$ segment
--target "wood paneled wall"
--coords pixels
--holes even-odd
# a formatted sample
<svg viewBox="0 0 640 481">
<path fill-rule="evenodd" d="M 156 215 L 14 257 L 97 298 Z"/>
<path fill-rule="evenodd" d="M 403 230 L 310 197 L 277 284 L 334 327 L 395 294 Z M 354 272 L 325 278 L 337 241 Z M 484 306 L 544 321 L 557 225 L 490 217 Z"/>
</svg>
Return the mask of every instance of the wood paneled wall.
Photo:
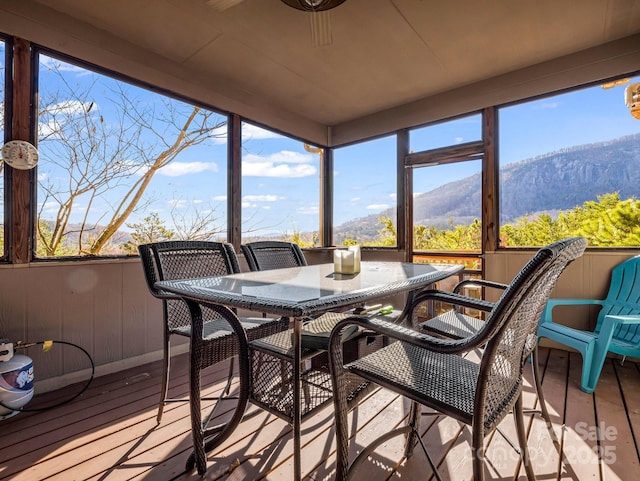
<svg viewBox="0 0 640 481">
<path fill-rule="evenodd" d="M 552 293 L 552 297 L 559 298 L 575 298 L 602 299 L 606 296 L 609 286 L 611 268 L 630 257 L 640 254 L 640 252 L 597 252 L 589 251 L 575 261 L 564 271 Z M 509 282 L 532 256 L 531 252 L 508 251 L 487 252 L 485 256 L 485 278 L 499 282 Z M 594 328 L 598 310 L 596 306 L 560 306 L 554 310 L 554 321 L 558 322 L 577 329 L 590 330 Z M 565 347 L 544 338 L 541 345 L 563 348 Z"/>
<path fill-rule="evenodd" d="M 145 282 L 139 258 L 121 261 L 48 263 L 0 267 L 0 336 L 13 341 L 35 342 L 45 340 L 61 340 L 77 344 L 88 351 L 97 367 L 118 364 L 127 359 L 156 359 L 162 356 L 162 304 L 150 295 Z M 89 368 L 88 359 L 79 351 L 63 345 L 54 347 L 49 353 L 43 353 L 41 348 L 30 348 L 27 354 L 33 358 L 37 381 Z"/>
</svg>

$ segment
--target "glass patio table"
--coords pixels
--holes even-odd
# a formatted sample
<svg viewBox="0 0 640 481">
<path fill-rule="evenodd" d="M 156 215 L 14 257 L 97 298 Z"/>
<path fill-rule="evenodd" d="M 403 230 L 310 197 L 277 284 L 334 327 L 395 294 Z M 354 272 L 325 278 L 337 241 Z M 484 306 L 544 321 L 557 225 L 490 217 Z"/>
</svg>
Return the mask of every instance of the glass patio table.
<svg viewBox="0 0 640 481">
<path fill-rule="evenodd" d="M 181 296 L 188 303 L 192 313 L 193 333 L 202 332 L 202 321 L 197 314 L 200 305 L 213 305 L 242 309 L 290 317 L 292 321 L 292 387 L 293 401 L 291 421 L 293 433 L 294 467 L 294 479 L 298 481 L 301 477 L 300 451 L 301 447 L 301 368 L 302 353 L 301 342 L 302 320 L 331 310 L 359 305 L 368 301 L 403 293 L 412 293 L 462 271 L 465 266 L 453 264 L 419 264 L 395 262 L 362 262 L 359 274 L 335 274 L 333 263 L 272 270 L 248 272 L 223 276 L 158 282 L 155 287 Z M 240 390 L 251 396 L 248 356 L 239 356 Z M 206 471 L 206 453 L 225 439 L 221 439 L 214 444 L 194 445 L 195 463 L 200 473 Z M 190 399 L 200 395 L 199 369 L 190 369 Z M 190 343 L 191 366 L 201 365 L 193 342 L 198 336 L 192 335 Z M 199 426 L 201 416 L 200 409 L 197 414 L 191 401 L 192 427 Z M 230 425 L 223 428 L 230 434 L 242 418 L 235 415 Z M 246 407 L 247 397 L 241 394 L 238 411 Z M 240 343 L 247 347 L 246 337 Z"/>
</svg>

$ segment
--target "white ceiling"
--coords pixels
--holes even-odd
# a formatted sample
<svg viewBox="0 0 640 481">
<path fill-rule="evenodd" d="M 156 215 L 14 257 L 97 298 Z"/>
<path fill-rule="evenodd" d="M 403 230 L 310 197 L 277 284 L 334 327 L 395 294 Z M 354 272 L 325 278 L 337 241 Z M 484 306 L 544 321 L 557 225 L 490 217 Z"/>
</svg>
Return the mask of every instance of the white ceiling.
<svg viewBox="0 0 640 481">
<path fill-rule="evenodd" d="M 640 41 L 640 11 L 640 0 L 350 0 L 330 11 L 333 41 L 331 46 L 312 48 L 309 15 L 286 6 L 279 0 L 246 0 L 220 13 L 204 0 L 0 0 L 0 9 L 11 15 L 0 21 L 2 31 L 40 42 L 52 48 L 83 58 L 102 50 L 101 59 L 85 58 L 154 83 L 178 89 L 213 105 L 303 137 L 326 140 L 316 132 L 340 132 L 340 128 L 370 122 L 378 116 L 392 116 L 404 108 L 411 118 L 411 106 L 429 105 L 428 99 L 446 99 L 446 93 L 469 86 L 624 38 Z M 363 135 L 377 129 L 362 127 Z M 117 65 L 117 55 L 128 60 Z M 153 76 L 150 67 L 163 72 Z"/>
</svg>

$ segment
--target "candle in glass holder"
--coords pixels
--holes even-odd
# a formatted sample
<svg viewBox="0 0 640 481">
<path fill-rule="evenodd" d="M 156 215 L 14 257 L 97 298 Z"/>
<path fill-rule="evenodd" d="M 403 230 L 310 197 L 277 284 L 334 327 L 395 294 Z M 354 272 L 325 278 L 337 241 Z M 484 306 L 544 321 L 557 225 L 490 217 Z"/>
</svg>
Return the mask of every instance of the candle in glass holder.
<svg viewBox="0 0 640 481">
<path fill-rule="evenodd" d="M 351 251 L 342 251 L 342 273 L 347 274 L 355 274 L 355 253 Z"/>
<path fill-rule="evenodd" d="M 354 246 L 349 246 L 347 250 L 354 253 L 354 273 L 358 273 L 360 272 L 361 254 L 360 246 L 356 245 Z"/>
<path fill-rule="evenodd" d="M 356 273 L 355 267 L 356 265 L 356 257 L 355 252 L 347 250 L 334 250 L 334 272 L 344 274 L 352 274 Z"/>
<path fill-rule="evenodd" d="M 341 273 L 342 265 L 342 261 L 341 252 L 343 251 L 338 250 L 334 250 L 334 272 L 337 273 Z"/>
</svg>

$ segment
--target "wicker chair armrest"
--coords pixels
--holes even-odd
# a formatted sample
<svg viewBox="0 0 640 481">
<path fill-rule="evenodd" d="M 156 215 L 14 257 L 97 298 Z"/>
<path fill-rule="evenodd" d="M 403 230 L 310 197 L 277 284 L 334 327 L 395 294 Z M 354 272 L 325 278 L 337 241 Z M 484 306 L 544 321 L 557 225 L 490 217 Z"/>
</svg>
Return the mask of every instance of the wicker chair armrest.
<svg viewBox="0 0 640 481">
<path fill-rule="evenodd" d="M 410 343 L 435 352 L 446 353 L 461 353 L 482 345 L 484 342 L 472 343 L 468 342 L 469 338 L 462 340 L 457 340 L 434 337 L 429 335 L 377 317 L 351 316 L 338 322 L 332 331 L 329 342 L 329 350 L 337 351 L 342 349 L 342 340 L 341 331 L 346 327 L 350 325 L 357 325 L 369 332 L 385 335 L 391 339 Z"/>
<path fill-rule="evenodd" d="M 333 330 L 331 338 L 336 337 L 336 344 L 334 348 L 338 348 L 340 337 L 334 335 L 340 330 L 350 324 L 356 324 L 368 330 L 385 335 L 390 338 L 407 342 L 440 353 L 462 353 L 483 346 L 490 340 L 493 330 L 489 328 L 479 330 L 476 334 L 460 339 L 447 339 L 438 337 L 390 322 L 384 319 L 374 317 L 352 316 L 336 324 Z M 468 307 L 490 311 L 493 307 L 493 303 L 449 292 L 438 290 L 426 290 L 419 293 L 414 297 L 409 310 L 412 317 L 416 307 L 425 302 L 430 300 L 445 302 L 457 306 Z M 330 340 L 330 346 L 334 343 Z"/>
<path fill-rule="evenodd" d="M 460 291 L 468 286 L 477 286 L 493 288 L 503 290 L 505 290 L 509 285 L 493 281 L 490 281 L 482 279 L 465 279 L 456 284 L 453 289 L 453 293 L 460 293 Z"/>
<path fill-rule="evenodd" d="M 493 308 L 494 304 L 493 302 L 462 295 L 454 292 L 449 292 L 437 290 L 424 290 L 416 298 L 414 305 L 418 303 L 418 297 L 422 303 L 427 300 L 441 301 L 458 307 L 466 307 L 485 311 L 489 311 Z"/>
</svg>

